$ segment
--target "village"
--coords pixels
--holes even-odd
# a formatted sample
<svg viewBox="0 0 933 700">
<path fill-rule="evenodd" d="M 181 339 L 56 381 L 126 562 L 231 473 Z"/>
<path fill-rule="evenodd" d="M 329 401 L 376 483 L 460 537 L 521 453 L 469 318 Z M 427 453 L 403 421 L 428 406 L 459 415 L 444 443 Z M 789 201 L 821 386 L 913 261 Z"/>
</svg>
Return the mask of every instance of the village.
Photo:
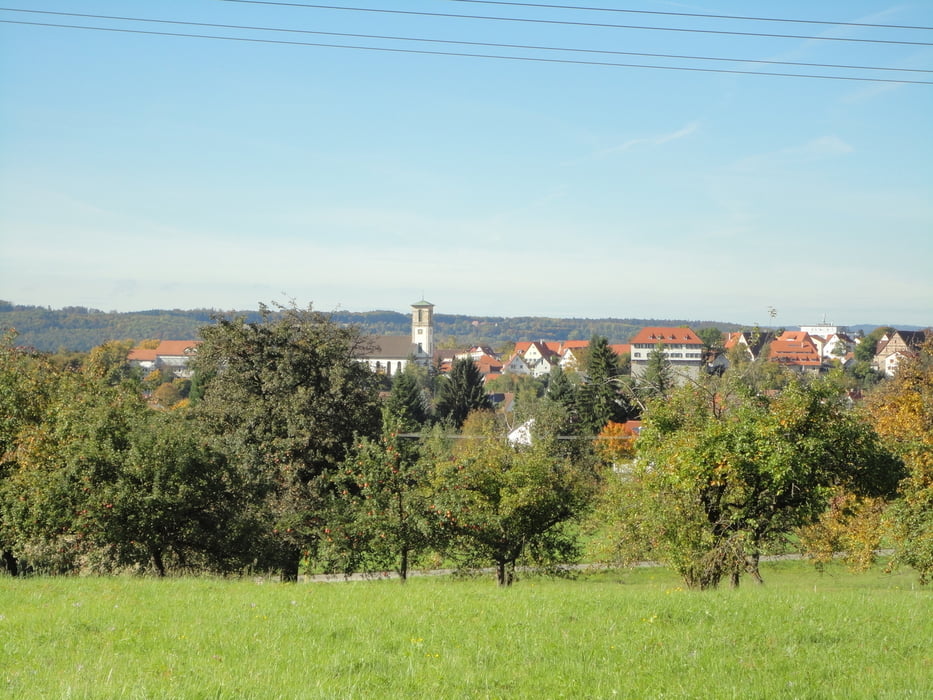
<svg viewBox="0 0 933 700">
<path fill-rule="evenodd" d="M 824 323 L 816 325 L 803 325 L 795 330 L 756 329 L 722 333 L 716 338 L 705 332 L 703 339 L 689 327 L 645 326 L 626 343 L 609 345 L 634 380 L 644 376 L 651 354 L 659 351 L 679 383 L 697 379 L 704 373 L 723 373 L 736 352 L 750 361 L 764 360 L 804 375 L 818 375 L 834 367 L 846 368 L 855 362 L 855 351 L 863 339 L 839 326 Z M 442 374 L 448 373 L 456 360 L 470 358 L 488 385 L 505 375 L 546 379 L 557 368 L 566 371 L 582 369 L 590 340 L 539 340 L 514 342 L 503 352 L 484 344 L 460 349 L 438 347 L 436 336 L 433 303 L 421 300 L 411 305 L 411 331 L 409 335 L 374 335 L 369 337 L 369 350 L 357 358 L 376 373 L 390 378 L 404 371 L 407 363 L 414 363 Z M 199 340 L 163 340 L 141 344 L 128 353 L 128 362 L 145 373 L 156 371 L 181 379 L 191 379 L 190 361 L 196 354 Z M 871 369 L 880 376 L 893 377 L 902 359 L 914 356 L 930 334 L 930 330 L 900 330 L 891 328 L 877 336 L 871 356 Z"/>
</svg>

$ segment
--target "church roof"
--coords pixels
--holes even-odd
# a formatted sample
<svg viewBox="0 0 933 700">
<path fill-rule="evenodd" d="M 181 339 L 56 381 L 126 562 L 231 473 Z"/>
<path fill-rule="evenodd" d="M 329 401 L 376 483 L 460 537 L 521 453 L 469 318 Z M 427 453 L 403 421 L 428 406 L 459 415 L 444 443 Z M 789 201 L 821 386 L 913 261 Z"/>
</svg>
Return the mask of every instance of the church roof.
<svg viewBox="0 0 933 700">
<path fill-rule="evenodd" d="M 368 359 L 405 359 L 412 355 L 418 355 L 418 350 L 417 345 L 413 344 L 410 336 L 386 335 L 377 335 L 369 338 L 373 345 L 373 349 L 362 356 Z"/>
</svg>

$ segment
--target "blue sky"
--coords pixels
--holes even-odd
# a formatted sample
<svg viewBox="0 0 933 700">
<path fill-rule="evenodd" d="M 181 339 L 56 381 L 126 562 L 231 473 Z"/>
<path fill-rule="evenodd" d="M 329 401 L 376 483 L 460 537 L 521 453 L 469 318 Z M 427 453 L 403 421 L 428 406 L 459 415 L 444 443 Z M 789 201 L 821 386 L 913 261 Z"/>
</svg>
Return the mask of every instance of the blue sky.
<svg viewBox="0 0 933 700">
<path fill-rule="evenodd" d="M 933 85 L 879 83 L 411 54 L 0 24 L 0 298 L 23 304 L 126 310 L 164 308 L 252 309 L 260 302 L 294 300 L 324 310 L 401 310 L 424 295 L 443 313 L 516 316 L 645 317 L 768 323 L 774 307 L 777 323 L 790 326 L 821 321 L 929 325 L 933 314 Z M 332 0 L 328 5 L 582 22 L 802 35 L 794 39 L 392 14 L 211 0 L 29 0 L 9 5 L 22 9 L 359 34 L 933 71 L 933 46 L 834 41 L 825 37 L 933 43 L 933 31 L 743 21 L 509 6 L 440 0 Z M 153 24 L 0 11 L 0 19 L 267 39 L 754 71 L 794 72 L 933 81 L 933 73 L 818 68 L 541 51 Z M 677 2 L 564 0 L 545 4 L 933 27 L 933 2 Z"/>
</svg>

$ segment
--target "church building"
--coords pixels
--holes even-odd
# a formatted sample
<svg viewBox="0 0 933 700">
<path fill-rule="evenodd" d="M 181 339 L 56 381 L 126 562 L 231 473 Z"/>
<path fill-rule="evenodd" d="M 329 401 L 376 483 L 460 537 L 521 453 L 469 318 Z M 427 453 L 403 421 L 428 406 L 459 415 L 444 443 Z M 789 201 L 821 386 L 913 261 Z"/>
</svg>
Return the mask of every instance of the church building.
<svg viewBox="0 0 933 700">
<path fill-rule="evenodd" d="M 412 304 L 411 329 L 410 335 L 397 336 L 393 335 L 371 336 L 372 350 L 359 359 L 365 361 L 374 372 L 381 373 L 392 376 L 402 371 L 410 360 L 425 366 L 430 363 L 434 350 L 434 305 L 423 299 Z"/>
</svg>

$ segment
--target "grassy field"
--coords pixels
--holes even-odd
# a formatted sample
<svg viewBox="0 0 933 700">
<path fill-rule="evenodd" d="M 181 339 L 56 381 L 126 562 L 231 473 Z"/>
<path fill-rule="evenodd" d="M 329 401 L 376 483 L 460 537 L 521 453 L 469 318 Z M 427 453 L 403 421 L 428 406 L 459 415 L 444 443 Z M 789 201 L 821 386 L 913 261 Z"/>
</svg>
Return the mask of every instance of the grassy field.
<svg viewBox="0 0 933 700">
<path fill-rule="evenodd" d="M 390 581 L 289 585 L 245 580 L 98 578 L 0 580 L 0 696 L 16 698 L 588 698 L 933 698 L 933 591 L 919 589 L 912 573 L 852 575 L 836 568 L 820 575 L 800 561 L 764 565 L 767 586 L 699 593 L 681 590 L 678 580 L 664 569 L 597 573 L 576 581 L 524 580 L 502 591 L 489 580 L 413 579 L 405 586 Z"/>
</svg>

